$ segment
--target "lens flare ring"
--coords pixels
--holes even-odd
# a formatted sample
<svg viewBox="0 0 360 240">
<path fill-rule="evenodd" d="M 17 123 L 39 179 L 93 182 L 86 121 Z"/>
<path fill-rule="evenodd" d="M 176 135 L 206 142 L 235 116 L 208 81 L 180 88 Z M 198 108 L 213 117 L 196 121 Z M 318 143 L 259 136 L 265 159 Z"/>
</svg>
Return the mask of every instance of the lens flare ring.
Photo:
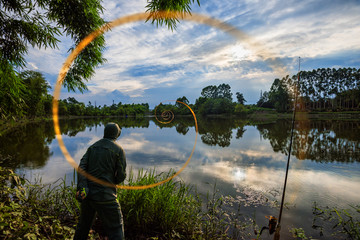
<svg viewBox="0 0 360 240">
<path fill-rule="evenodd" d="M 184 20 L 196 22 L 201 24 L 205 24 L 223 31 L 246 44 L 260 56 L 271 68 L 284 76 L 286 76 L 285 68 L 278 59 L 272 57 L 270 53 L 258 43 L 245 33 L 230 25 L 221 21 L 207 16 L 194 13 L 182 13 L 174 11 L 174 12 L 139 13 L 119 18 L 102 26 L 84 38 L 72 51 L 65 61 L 59 73 L 54 90 L 53 99 L 53 114 L 54 130 L 61 150 L 69 164 L 75 168 L 78 172 L 86 177 L 90 180 L 109 187 L 115 187 L 121 189 L 129 189 L 134 190 L 151 188 L 162 184 L 172 179 L 181 173 L 188 164 L 194 152 L 196 145 L 198 133 L 198 128 L 196 116 L 192 109 L 186 103 L 179 102 L 187 107 L 191 112 L 194 118 L 195 124 L 195 129 L 196 133 L 194 146 L 189 157 L 181 169 L 172 176 L 160 182 L 148 185 L 140 186 L 135 186 L 115 185 L 97 178 L 87 173 L 78 166 L 68 151 L 63 141 L 59 125 L 58 108 L 58 101 L 60 98 L 61 87 L 68 71 L 73 62 L 82 50 L 97 37 L 110 30 L 115 27 L 128 23 L 147 20 L 153 18 L 164 18 L 175 17 Z M 169 115 L 166 112 L 166 117 Z"/>
<path fill-rule="evenodd" d="M 159 120 L 158 117 L 157 112 L 157 108 L 162 105 L 162 101 L 160 104 L 155 107 L 154 112 L 155 117 L 157 121 L 163 124 L 167 124 L 173 121 L 174 117 L 175 117 L 173 112 L 170 110 L 166 110 L 166 109 L 162 111 L 160 117 L 161 115 L 162 120 L 165 120 L 163 121 Z M 167 101 L 172 101 L 177 102 L 183 104 L 189 108 L 185 103 L 179 101 L 173 100 L 169 100 Z"/>
</svg>

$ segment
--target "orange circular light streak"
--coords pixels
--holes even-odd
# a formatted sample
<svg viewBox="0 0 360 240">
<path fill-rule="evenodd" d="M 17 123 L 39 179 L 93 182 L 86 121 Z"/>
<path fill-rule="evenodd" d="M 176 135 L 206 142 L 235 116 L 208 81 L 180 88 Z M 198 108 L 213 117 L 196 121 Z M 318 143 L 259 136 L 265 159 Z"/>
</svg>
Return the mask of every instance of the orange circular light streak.
<svg viewBox="0 0 360 240">
<path fill-rule="evenodd" d="M 172 111 L 170 110 L 164 110 L 161 114 L 162 119 L 166 121 L 160 121 L 157 116 L 157 108 L 163 103 L 161 102 L 160 104 L 155 107 L 154 112 L 155 117 L 157 121 L 163 124 L 167 124 L 173 121 L 174 117 L 174 115 Z M 185 103 L 179 101 L 173 100 L 169 100 L 167 101 L 172 101 L 177 102 L 183 104 L 189 108 Z"/>
<path fill-rule="evenodd" d="M 87 173 L 78 166 L 68 151 L 63 141 L 59 125 L 58 108 L 58 101 L 60 98 L 61 87 L 66 75 L 69 70 L 71 65 L 76 58 L 85 47 L 92 42 L 95 38 L 116 27 L 128 23 L 147 20 L 153 18 L 175 17 L 184 20 L 196 22 L 201 24 L 205 24 L 223 31 L 246 44 L 260 56 L 274 70 L 285 75 L 286 72 L 284 67 L 279 60 L 272 58 L 272 55 L 260 44 L 255 41 L 248 35 L 236 28 L 219 20 L 203 15 L 192 13 L 193 14 L 186 13 L 174 12 L 168 11 L 170 12 L 157 12 L 153 14 L 149 13 L 139 13 L 119 18 L 102 26 L 84 38 L 69 55 L 65 61 L 59 73 L 54 91 L 53 100 L 53 118 L 55 134 L 59 144 L 59 146 L 66 159 L 78 172 L 86 177 L 90 180 L 109 187 L 114 187 L 122 189 L 130 189 L 135 190 L 151 188 L 162 184 L 172 179 L 183 171 L 188 164 L 195 150 L 198 133 L 198 128 L 197 121 L 194 111 L 186 104 L 179 101 L 190 110 L 194 118 L 196 134 L 194 146 L 189 157 L 181 169 L 172 176 L 160 182 L 148 185 L 140 186 L 135 186 L 115 185 L 97 178 Z"/>
</svg>

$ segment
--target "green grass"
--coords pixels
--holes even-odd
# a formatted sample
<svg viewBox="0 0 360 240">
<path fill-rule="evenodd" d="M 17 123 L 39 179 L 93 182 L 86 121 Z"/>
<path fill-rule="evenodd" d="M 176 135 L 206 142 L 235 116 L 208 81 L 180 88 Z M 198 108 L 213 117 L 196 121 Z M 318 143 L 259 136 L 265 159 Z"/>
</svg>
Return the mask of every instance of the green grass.
<svg viewBox="0 0 360 240">
<path fill-rule="evenodd" d="M 208 194 L 206 201 L 201 200 L 201 196 L 189 185 L 180 180 L 171 180 L 161 185 L 153 188 L 142 190 L 118 190 L 118 199 L 121 205 L 124 221 L 126 239 L 240 239 L 246 236 L 245 232 L 252 229 L 252 222 L 241 221 L 240 207 L 237 212 L 227 212 L 226 207 L 226 198 L 220 195 L 215 185 L 213 194 Z M 41 184 L 41 180 L 34 184 L 15 174 L 12 170 L 0 167 L 0 201 L 0 239 L 72 239 L 79 216 L 79 204 L 75 198 L 75 185 L 74 178 L 69 185 L 65 185 L 66 179 L 61 179 L 51 185 Z M 157 174 L 155 170 L 146 171 L 140 170 L 135 178 L 131 170 L 126 182 L 130 185 L 142 185 L 154 183 L 165 179 L 174 174 L 173 171 Z M 90 232 L 90 239 L 104 239 L 103 232 L 101 225 L 97 220 Z"/>
<path fill-rule="evenodd" d="M 323 207 L 318 206 L 315 201 L 313 208 L 313 213 L 314 217 L 313 222 L 313 228 L 319 230 L 320 235 L 326 237 L 335 237 L 341 239 L 353 239 L 360 240 L 360 205 L 355 206 L 351 206 L 347 209 L 341 209 L 327 206 Z M 324 232 L 327 225 L 331 225 L 331 232 Z"/>
<path fill-rule="evenodd" d="M 200 211 L 199 211 L 201 202 L 194 196 L 190 194 L 192 188 L 186 185 L 181 181 L 175 181 L 171 180 L 157 187 L 143 190 L 118 190 L 118 198 L 121 205 L 124 218 L 126 236 L 134 239 L 155 237 L 173 239 L 179 236 L 190 238 L 200 232 L 200 228 L 198 223 Z M 155 170 L 147 171 L 140 170 L 135 178 L 131 170 L 128 180 L 130 186 L 143 185 L 152 184 L 167 178 L 176 172 L 155 174 Z"/>
<path fill-rule="evenodd" d="M 78 204 L 74 198 L 74 188 L 65 185 L 64 181 L 50 185 L 44 185 L 40 183 L 32 184 L 17 175 L 11 169 L 0 168 L 0 239 L 60 239 L 71 238 L 74 233 L 74 227 L 78 214 Z"/>
</svg>

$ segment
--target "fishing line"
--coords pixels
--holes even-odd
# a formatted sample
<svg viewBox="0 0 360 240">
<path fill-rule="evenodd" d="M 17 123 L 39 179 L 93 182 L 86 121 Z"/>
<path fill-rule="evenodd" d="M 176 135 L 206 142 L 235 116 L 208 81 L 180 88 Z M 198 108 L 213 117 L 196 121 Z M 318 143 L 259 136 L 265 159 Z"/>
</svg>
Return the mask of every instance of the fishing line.
<svg viewBox="0 0 360 240">
<path fill-rule="evenodd" d="M 294 89 L 295 97 L 293 115 L 292 120 L 292 124 L 291 131 L 289 148 L 288 155 L 286 171 L 284 184 L 282 197 L 281 202 L 279 215 L 275 233 L 274 238 L 274 240 L 276 240 L 280 239 L 281 220 L 284 202 L 285 195 L 287 182 L 289 168 L 290 158 L 292 148 L 293 132 L 294 132 L 295 120 L 296 111 L 297 101 L 298 91 L 296 87 L 297 84 L 295 82 Z M 299 59 L 299 65 L 298 70 L 297 83 L 299 83 L 300 73 L 300 56 Z"/>
</svg>

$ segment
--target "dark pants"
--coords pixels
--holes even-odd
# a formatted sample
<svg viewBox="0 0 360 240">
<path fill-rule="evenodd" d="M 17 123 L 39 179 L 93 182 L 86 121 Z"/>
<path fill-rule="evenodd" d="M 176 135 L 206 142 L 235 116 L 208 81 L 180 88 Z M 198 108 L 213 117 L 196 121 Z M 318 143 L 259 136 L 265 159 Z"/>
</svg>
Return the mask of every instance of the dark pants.
<svg viewBox="0 0 360 240">
<path fill-rule="evenodd" d="M 88 236 L 89 231 L 95 219 L 95 215 L 97 214 L 104 227 L 105 231 L 108 236 L 110 240 L 125 240 L 124 235 L 123 220 L 120 205 L 116 200 L 112 201 L 102 202 L 98 202 L 85 199 L 81 204 L 80 220 L 79 220 L 74 237 L 74 240 L 86 240 Z"/>
</svg>

